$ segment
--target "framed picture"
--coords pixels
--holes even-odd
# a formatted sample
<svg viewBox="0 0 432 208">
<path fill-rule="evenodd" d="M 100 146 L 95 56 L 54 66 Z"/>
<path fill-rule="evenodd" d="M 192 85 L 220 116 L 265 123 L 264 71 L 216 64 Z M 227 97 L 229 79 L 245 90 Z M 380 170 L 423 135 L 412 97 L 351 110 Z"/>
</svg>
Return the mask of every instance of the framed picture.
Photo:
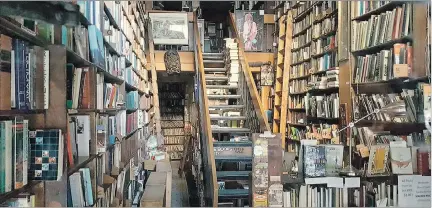
<svg viewBox="0 0 432 208">
<path fill-rule="evenodd" d="M 237 10 L 235 12 L 235 18 L 237 27 L 240 34 L 239 34 L 243 40 L 245 51 L 263 51 L 264 27 L 264 10 L 253 10 L 249 11 Z"/>
<path fill-rule="evenodd" d="M 188 26 L 188 22 L 187 13 L 148 13 L 151 20 L 152 25 L 152 29 L 154 44 L 179 45 L 188 45 L 189 41 Z"/>
</svg>

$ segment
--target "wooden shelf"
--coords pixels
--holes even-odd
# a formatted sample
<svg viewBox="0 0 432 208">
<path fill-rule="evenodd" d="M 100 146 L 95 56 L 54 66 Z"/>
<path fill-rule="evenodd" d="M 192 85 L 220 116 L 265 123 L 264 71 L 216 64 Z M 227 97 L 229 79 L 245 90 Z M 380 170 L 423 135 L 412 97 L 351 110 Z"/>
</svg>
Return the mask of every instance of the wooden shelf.
<svg viewBox="0 0 432 208">
<path fill-rule="evenodd" d="M 382 50 L 387 49 L 391 49 L 395 43 L 403 43 L 412 42 L 412 40 L 411 36 L 406 36 L 404 37 L 388 41 L 384 43 L 378 44 L 373 46 L 367 47 L 363 49 L 352 51 L 352 54 L 356 56 L 360 56 L 364 55 L 377 53 Z"/>
<path fill-rule="evenodd" d="M 311 45 L 312 41 L 309 41 L 309 42 L 297 48 L 291 50 L 291 52 L 295 52 L 305 47 L 307 47 Z"/>
<path fill-rule="evenodd" d="M 314 41 L 315 41 L 319 39 L 327 38 L 327 37 L 335 35 L 337 31 L 337 29 L 333 30 L 324 34 L 321 35 L 316 38 L 311 39 Z"/>
<path fill-rule="evenodd" d="M 14 198 L 18 197 L 21 193 L 26 193 L 31 190 L 31 189 L 43 181 L 29 181 L 28 184 L 19 189 L 15 189 L 9 192 L 0 194 L 0 204 L 2 204 L 8 200 Z"/>
<path fill-rule="evenodd" d="M 36 36 L 25 29 L 24 29 L 12 22 L 6 17 L 0 17 L 0 31 L 5 34 L 10 36 L 16 38 L 26 41 L 34 45 L 40 46 L 41 47 L 46 48 L 49 44 L 47 41 L 42 38 Z"/>
<path fill-rule="evenodd" d="M 352 21 L 361 21 L 369 19 L 372 15 L 375 15 L 380 14 L 386 11 L 390 11 L 392 9 L 397 6 L 399 6 L 407 2 L 399 1 L 392 1 L 374 10 L 368 12 L 364 14 L 359 16 L 352 19 Z"/>
<path fill-rule="evenodd" d="M 304 111 L 307 109 L 303 108 L 288 108 L 289 110 L 294 111 Z"/>
<path fill-rule="evenodd" d="M 138 91 L 138 93 L 143 94 L 145 93 L 140 89 L 139 89 L 136 87 L 126 82 L 125 83 L 126 91 Z"/>
<path fill-rule="evenodd" d="M 290 78 L 290 81 L 295 80 L 304 79 L 309 77 L 311 75 L 308 74 L 306 75 L 300 76 L 298 77 Z"/>
<path fill-rule="evenodd" d="M 373 127 L 377 129 L 385 131 L 389 131 L 393 134 L 400 135 L 407 135 L 414 132 L 421 132 L 426 128 L 424 123 L 399 123 L 395 122 L 379 121 L 367 120 L 363 120 L 358 122 L 354 125 L 357 127 Z"/>
<path fill-rule="evenodd" d="M 313 24 L 315 24 L 319 23 L 328 18 L 334 15 L 335 14 L 337 14 L 338 10 L 339 9 L 333 9 L 335 10 L 331 11 L 325 15 L 323 17 L 313 21 Z"/>
<path fill-rule="evenodd" d="M 321 89 L 312 89 L 308 90 L 308 93 L 312 93 L 317 94 L 322 93 L 320 94 L 334 93 L 338 93 L 339 89 L 339 87 L 329 87 L 331 88 Z"/>
<path fill-rule="evenodd" d="M 311 12 L 312 12 L 316 2 L 314 3 L 304 11 L 295 17 L 293 18 L 294 22 L 297 22 L 301 20 Z"/>
<path fill-rule="evenodd" d="M 339 123 L 339 118 L 329 118 L 319 117 L 315 117 L 307 116 L 307 119 L 308 123 L 311 122 L 313 123 L 318 122 L 324 122 L 328 123 L 337 124 Z"/>
<path fill-rule="evenodd" d="M 424 76 L 426 77 L 411 78 L 405 77 L 401 78 L 397 78 L 383 81 L 370 82 L 362 83 L 355 83 L 351 84 L 351 85 L 353 89 L 356 94 L 379 94 L 398 93 L 402 92 L 402 89 L 414 89 L 417 87 L 417 83 L 420 82 L 429 82 L 430 78 L 431 77 Z"/>
<path fill-rule="evenodd" d="M 310 73 L 311 76 L 314 75 L 324 74 L 328 71 L 337 70 L 340 68 L 338 67 L 331 67 L 333 68 L 329 68 L 327 69 L 322 71 L 318 71 L 316 72 Z"/>
<path fill-rule="evenodd" d="M 47 111 L 44 109 L 26 110 L 14 109 L 10 109 L 12 110 L 0 110 L 0 116 L 11 116 L 28 115 L 43 114 Z"/>
<path fill-rule="evenodd" d="M 335 48 L 329 49 L 323 52 L 313 55 L 311 55 L 313 59 L 314 58 L 318 58 L 327 54 L 334 53 L 336 53 L 338 49 L 336 46 Z"/>
<path fill-rule="evenodd" d="M 83 168 L 92 161 L 94 161 L 92 160 L 98 157 L 98 155 L 96 154 L 94 155 L 90 155 L 87 159 L 82 162 L 78 164 L 73 166 L 73 167 L 68 169 L 67 175 L 70 176 L 81 168 Z"/>
<path fill-rule="evenodd" d="M 301 31 L 293 35 L 292 38 L 294 38 L 303 34 L 306 33 L 307 30 L 312 27 L 312 24 L 308 26 Z"/>
<path fill-rule="evenodd" d="M 287 122 L 288 125 L 300 127 L 305 127 L 308 125 L 304 124 L 294 123 Z"/>
<path fill-rule="evenodd" d="M 290 65 L 293 66 L 297 65 L 310 61 L 311 59 L 311 57 L 308 58 L 303 60 L 292 64 Z"/>
<path fill-rule="evenodd" d="M 304 92 L 299 92 L 289 93 L 289 95 L 300 95 L 308 93 L 308 91 L 302 91 Z"/>
</svg>

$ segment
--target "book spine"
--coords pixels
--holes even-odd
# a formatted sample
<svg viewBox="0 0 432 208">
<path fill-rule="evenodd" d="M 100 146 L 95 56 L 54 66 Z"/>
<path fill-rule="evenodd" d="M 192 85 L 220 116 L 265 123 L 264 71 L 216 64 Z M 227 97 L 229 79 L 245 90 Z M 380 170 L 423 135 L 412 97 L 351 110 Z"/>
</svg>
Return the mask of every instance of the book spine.
<svg viewBox="0 0 432 208">
<path fill-rule="evenodd" d="M 23 120 L 22 135 L 23 150 L 22 154 L 23 166 L 22 165 L 23 178 L 22 180 L 23 186 L 28 184 L 28 160 L 29 154 L 28 156 L 29 150 L 29 141 L 28 134 L 29 136 L 28 127 L 28 120 Z M 61 164 L 63 163 L 58 163 Z"/>
<path fill-rule="evenodd" d="M 24 59 L 25 69 L 24 67 L 25 72 L 24 83 L 23 81 L 24 86 L 23 91 L 24 89 L 24 96 L 25 108 L 28 109 L 32 109 L 31 106 L 30 90 L 31 78 L 31 68 L 30 64 L 31 54 L 31 50 L 27 44 L 26 44 L 25 48 L 24 57 L 25 57 Z"/>
<path fill-rule="evenodd" d="M 12 125 L 11 121 L 4 121 L 5 139 L 5 166 L 5 192 L 7 192 L 12 191 L 13 177 L 13 150 L 12 129 Z"/>
<path fill-rule="evenodd" d="M 24 186 L 23 175 L 24 177 L 23 168 L 23 153 L 24 149 L 23 136 L 23 123 L 22 123 L 16 119 L 15 119 L 13 128 L 14 130 L 14 140 L 15 146 L 14 163 L 15 167 L 14 180 L 14 188 L 17 189 L 21 188 Z"/>
<path fill-rule="evenodd" d="M 13 42 L 13 49 L 11 52 L 11 90 L 11 108 L 15 108 L 17 107 L 16 102 L 16 87 L 15 83 L 16 71 L 16 59 L 17 43 L 18 40 L 14 39 Z"/>
<path fill-rule="evenodd" d="M 17 66 L 15 76 L 16 96 L 17 108 L 20 109 L 25 109 L 25 77 L 22 75 L 25 75 L 25 45 L 23 41 L 19 41 L 19 47 L 17 51 L 18 56 L 17 57 Z"/>
<path fill-rule="evenodd" d="M 44 53 L 44 59 L 43 63 L 44 67 L 44 78 L 43 76 L 44 88 L 43 90 L 44 94 L 44 109 L 48 109 L 49 105 L 49 85 L 50 81 L 49 72 L 49 57 L 50 53 L 49 50 L 45 50 Z"/>
<path fill-rule="evenodd" d="M 5 164 L 6 156 L 6 142 L 5 127 L 4 122 L 0 122 L 0 194 L 3 193 L 5 193 L 5 184 L 6 186 L 5 179 L 6 181 L 5 174 L 6 174 L 5 171 L 6 169 Z"/>
<path fill-rule="evenodd" d="M 86 189 L 87 199 L 87 203 L 90 207 L 91 206 L 94 204 L 92 188 L 91 181 L 90 169 L 89 168 L 85 168 L 84 171 L 85 181 Z"/>
</svg>

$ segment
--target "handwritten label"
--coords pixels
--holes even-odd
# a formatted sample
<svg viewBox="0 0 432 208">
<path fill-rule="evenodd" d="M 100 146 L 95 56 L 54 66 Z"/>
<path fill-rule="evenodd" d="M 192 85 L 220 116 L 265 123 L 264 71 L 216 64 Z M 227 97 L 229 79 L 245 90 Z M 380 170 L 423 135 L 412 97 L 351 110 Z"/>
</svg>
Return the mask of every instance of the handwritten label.
<svg viewBox="0 0 432 208">
<path fill-rule="evenodd" d="M 430 207 L 431 201 L 431 176 L 409 175 L 399 175 L 398 178 L 398 197 L 399 207 Z"/>
<path fill-rule="evenodd" d="M 214 154 L 217 156 L 252 156 L 252 147 L 214 147 Z"/>
<path fill-rule="evenodd" d="M 409 77 L 409 73 L 408 64 L 394 64 L 393 67 L 394 76 L 397 77 Z"/>
</svg>

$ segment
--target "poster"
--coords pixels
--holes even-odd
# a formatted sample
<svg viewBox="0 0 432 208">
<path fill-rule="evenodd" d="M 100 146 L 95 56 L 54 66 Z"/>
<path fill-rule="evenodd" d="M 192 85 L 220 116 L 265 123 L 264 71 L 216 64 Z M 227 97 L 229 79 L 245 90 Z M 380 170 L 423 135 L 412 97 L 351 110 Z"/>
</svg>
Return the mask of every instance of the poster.
<svg viewBox="0 0 432 208">
<path fill-rule="evenodd" d="M 398 207 L 430 207 L 431 203 L 431 176 L 411 175 L 399 175 L 398 178 L 398 194 L 397 192 L 398 198 Z"/>
<path fill-rule="evenodd" d="M 235 15 L 236 23 L 239 34 L 243 40 L 244 46 L 245 51 L 263 51 L 264 27 L 264 11 L 260 10 L 242 11 L 244 10 L 236 10 Z"/>
<path fill-rule="evenodd" d="M 152 28 L 152 33 L 154 41 L 154 44 L 180 45 L 188 45 L 189 39 L 189 34 L 187 13 L 183 12 L 177 13 L 148 13 L 151 20 Z"/>
<path fill-rule="evenodd" d="M 274 82 L 274 72 L 273 67 L 269 64 L 263 64 L 260 69 L 261 77 L 261 81 L 260 85 L 263 86 L 272 86 Z"/>
</svg>

